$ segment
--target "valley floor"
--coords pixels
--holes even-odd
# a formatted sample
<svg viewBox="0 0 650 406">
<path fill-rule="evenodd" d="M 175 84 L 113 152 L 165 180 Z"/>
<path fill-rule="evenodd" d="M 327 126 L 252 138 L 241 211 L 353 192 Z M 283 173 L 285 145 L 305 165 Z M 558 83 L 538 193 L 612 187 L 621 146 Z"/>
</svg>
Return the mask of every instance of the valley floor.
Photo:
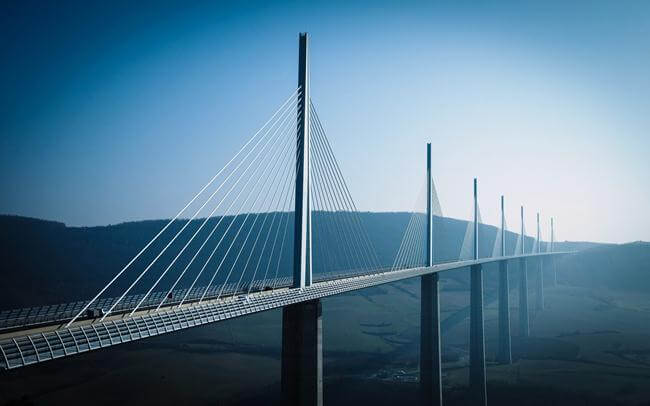
<svg viewBox="0 0 650 406">
<path fill-rule="evenodd" d="M 278 404 L 280 389 L 280 312 L 274 311 L 168 335 L 4 373 L 0 377 L 0 404 L 71 405 L 84 398 L 95 405 L 190 404 L 245 405 Z M 545 404 L 634 405 L 650 403 L 650 300 L 647 296 L 566 286 L 546 288 L 546 309 L 531 315 L 531 338 L 522 341 L 516 334 L 516 307 L 511 307 L 513 334 L 513 354 L 516 360 L 511 366 L 493 363 L 496 343 L 496 305 L 487 291 L 485 318 L 488 365 L 488 396 L 492 404 L 540 405 Z M 408 401 L 418 405 L 417 385 L 419 317 L 419 283 L 414 281 L 370 289 L 326 299 L 323 304 L 325 359 L 325 399 L 327 404 L 365 404 L 380 405 Z M 445 400 L 450 405 L 466 403 L 468 322 L 465 318 L 449 316 L 462 314 L 469 301 L 465 290 L 444 290 L 441 299 L 444 323 L 443 345 Z M 511 290 L 511 304 L 518 303 L 516 290 Z M 534 294 L 531 290 L 531 310 L 534 306 Z"/>
</svg>

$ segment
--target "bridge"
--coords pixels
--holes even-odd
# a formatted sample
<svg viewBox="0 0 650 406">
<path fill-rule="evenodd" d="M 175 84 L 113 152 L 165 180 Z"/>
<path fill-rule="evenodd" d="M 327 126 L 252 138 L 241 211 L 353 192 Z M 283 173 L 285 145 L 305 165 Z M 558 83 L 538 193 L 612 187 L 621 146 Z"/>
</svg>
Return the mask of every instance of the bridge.
<svg viewBox="0 0 650 406">
<path fill-rule="evenodd" d="M 479 206 L 477 179 L 473 180 L 473 212 L 457 258 L 445 259 L 435 255 L 435 240 L 442 237 L 433 220 L 442 216 L 431 169 L 431 144 L 427 144 L 424 177 L 425 213 L 412 212 L 392 264 L 382 263 L 353 200 L 310 95 L 308 34 L 299 34 L 299 84 L 289 97 L 218 173 L 91 299 L 52 306 L 41 306 L 0 312 L 0 368 L 10 370 L 189 328 L 282 307 L 282 394 L 286 405 L 321 405 L 323 401 L 323 360 L 321 298 L 411 278 L 421 278 L 420 387 L 424 404 L 442 405 L 440 306 L 440 273 L 468 267 L 470 276 L 470 390 L 477 404 L 487 404 L 485 344 L 483 306 L 483 266 L 497 263 L 499 270 L 498 303 L 498 362 L 512 363 L 509 291 L 509 263 L 519 265 L 519 335 L 529 336 L 528 264 L 535 265 L 536 308 L 544 309 L 543 266 L 548 265 L 555 275 L 555 258 L 570 252 L 556 250 L 553 218 L 549 243 L 542 242 L 539 212 L 533 247 L 527 251 L 523 206 L 521 210 L 521 227 L 514 247 L 508 245 L 503 195 L 501 199 L 501 219 L 491 253 L 479 253 L 482 223 Z M 210 205 L 215 206 L 205 218 L 199 217 Z M 189 220 L 181 216 L 199 206 Z"/>
</svg>

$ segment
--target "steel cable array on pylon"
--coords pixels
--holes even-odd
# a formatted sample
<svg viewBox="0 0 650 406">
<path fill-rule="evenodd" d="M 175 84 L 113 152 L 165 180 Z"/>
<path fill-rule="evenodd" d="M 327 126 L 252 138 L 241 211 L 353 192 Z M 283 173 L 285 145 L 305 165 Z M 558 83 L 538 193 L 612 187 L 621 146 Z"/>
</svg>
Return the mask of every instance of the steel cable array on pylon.
<svg viewBox="0 0 650 406">
<path fill-rule="evenodd" d="M 406 226 L 398 249 L 396 253 L 392 268 L 394 270 L 419 266 L 423 266 L 425 261 L 426 237 L 426 216 L 424 212 L 426 204 L 426 181 L 421 186 Z"/>
<path fill-rule="evenodd" d="M 323 153 L 329 161 L 334 171 L 335 176 L 341 186 L 344 198 L 347 201 L 348 209 L 355 214 L 354 218 L 359 228 L 362 232 L 361 236 L 363 237 L 366 249 L 377 266 L 381 264 L 375 248 L 371 241 L 368 233 L 359 215 L 359 211 L 358 210 L 343 176 L 339 165 L 326 134 L 315 107 L 311 103 L 311 108 L 316 121 L 318 131 L 321 136 L 316 139 L 316 143 L 324 151 Z"/>
<path fill-rule="evenodd" d="M 155 307 L 157 311 L 167 302 L 181 305 L 187 300 L 195 300 L 197 284 L 215 255 L 220 255 L 219 246 L 224 239 L 229 239 L 230 247 L 240 242 L 237 237 L 246 224 L 246 220 L 242 221 L 234 237 L 228 234 L 243 211 L 246 218 L 254 216 L 253 225 L 249 227 L 247 236 L 256 231 L 255 243 L 248 244 L 248 238 L 239 248 L 239 254 L 250 245 L 252 249 L 234 287 L 236 292 L 245 284 L 247 293 L 253 288 L 260 263 L 256 265 L 256 272 L 246 274 L 252 255 L 261 246 L 257 243 L 264 230 L 268 238 L 273 232 L 272 228 L 266 229 L 267 217 L 274 217 L 270 224 L 276 227 L 275 220 L 279 213 L 269 213 L 272 208 L 283 211 L 287 209 L 287 179 L 290 179 L 291 157 L 295 152 L 294 132 L 297 117 L 296 108 L 301 91 L 297 88 L 275 112 L 271 117 L 180 211 L 101 289 L 65 326 L 70 325 L 87 312 L 109 289 L 115 290 L 123 286 L 121 294 L 115 299 L 108 299 L 108 309 L 101 309 L 100 322 L 117 310 L 129 309 L 131 316 L 141 308 Z M 215 235 L 221 237 L 197 274 L 191 270 L 197 259 L 203 259 L 208 247 L 212 248 L 216 240 Z M 219 296 L 224 293 L 229 278 L 239 264 L 238 254 L 219 290 Z M 201 302 L 209 294 L 219 268 L 217 267 L 208 285 L 199 289 Z M 176 289 L 184 286 L 183 279 L 194 275 L 191 285 L 182 289 L 182 299 L 179 303 L 173 295 Z M 122 303 L 132 291 L 138 295 L 134 306 Z M 193 205 L 199 206 L 187 220 L 181 220 L 181 216 Z M 280 206 L 280 197 L 275 201 L 280 188 L 285 201 Z M 155 289 L 162 288 L 169 278 L 169 283 L 163 292 L 154 293 Z M 254 191 L 258 191 L 251 205 L 248 199 Z M 223 233 L 220 227 L 223 222 L 230 223 Z M 211 221 L 215 223 L 209 234 L 206 227 Z M 244 200 L 238 201 L 244 192 L 248 192 Z M 199 225 L 195 222 L 202 214 L 203 218 Z M 249 186 L 252 179 L 256 179 L 255 186 Z M 269 262 L 274 262 L 276 258 L 269 258 Z M 281 219 L 289 215 L 282 213 Z M 222 258 L 222 264 L 229 251 Z M 146 275 L 153 272 L 153 278 Z M 180 228 L 173 226 L 177 222 Z M 150 285 L 147 278 L 152 279 Z"/>
<path fill-rule="evenodd" d="M 339 273 L 345 275 L 374 273 L 381 268 L 381 264 L 361 218 L 331 147 L 322 123 L 317 114 L 314 104 L 310 101 L 310 127 L 312 138 L 310 145 L 312 192 L 314 206 L 313 221 L 314 245 L 318 244 L 313 255 L 321 271 L 320 275 Z"/>
</svg>

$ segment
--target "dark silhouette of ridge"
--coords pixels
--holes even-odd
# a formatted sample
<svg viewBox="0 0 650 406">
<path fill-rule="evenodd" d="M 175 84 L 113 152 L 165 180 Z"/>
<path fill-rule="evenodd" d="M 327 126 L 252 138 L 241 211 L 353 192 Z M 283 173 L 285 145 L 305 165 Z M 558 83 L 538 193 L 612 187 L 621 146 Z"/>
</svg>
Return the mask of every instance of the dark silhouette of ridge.
<svg viewBox="0 0 650 406">
<path fill-rule="evenodd" d="M 87 227 L 67 227 L 64 223 L 24 217 L 2 215 L 0 219 L 0 249 L 3 285 L 8 287 L 0 298 L 0 309 L 4 309 L 63 303 L 91 298 L 112 277 L 166 224 L 168 220 L 152 220 L 129 222 L 114 225 Z M 381 266 L 388 267 L 392 265 L 411 213 L 401 212 L 378 213 L 362 212 L 359 216 L 375 248 Z M 434 245 L 436 259 L 440 261 L 456 260 L 461 247 L 467 223 L 461 220 L 435 217 L 434 222 Z M 178 220 L 163 235 L 107 293 L 105 297 L 118 296 L 124 289 L 188 220 Z M 203 219 L 195 219 L 136 287 L 132 293 L 141 293 L 149 287 L 201 223 Z M 160 290 L 166 289 L 198 248 L 219 218 L 215 217 L 208 220 L 206 226 L 188 248 L 189 255 L 182 256 L 167 278 L 161 281 Z M 314 244 L 326 244 L 330 251 L 327 255 L 344 256 L 345 239 L 325 235 L 314 239 Z M 497 228 L 490 226 L 480 226 L 480 252 L 487 256 L 491 255 Z M 292 226 L 289 231 L 282 255 L 279 276 L 289 276 L 291 266 Z M 328 221 L 334 222 L 336 216 L 345 216 L 349 213 L 330 213 L 314 212 L 314 232 Z M 327 270 L 322 258 L 320 249 L 314 248 L 314 274 Z M 211 250 L 211 246 L 201 253 L 188 272 L 191 276 L 203 264 Z M 557 243 L 557 249 L 582 249 L 597 245 L 590 243 Z M 508 232 L 507 244 L 513 251 L 517 236 Z M 217 254 L 222 254 L 232 240 L 227 237 Z M 448 276 L 463 281 L 465 277 L 463 272 Z M 282 213 L 286 220 L 292 221 L 293 213 Z M 201 278 L 196 286 L 205 286 L 208 280 Z M 192 277 L 185 280 L 178 287 L 187 287 Z M 216 284 L 223 281 L 224 272 L 214 280 Z M 527 239 L 527 250 L 532 246 L 532 237 Z M 232 259 L 228 259 L 223 266 L 228 268 Z M 340 260 L 341 268 L 345 271 L 345 262 Z M 235 226 L 239 224 L 240 219 L 236 219 Z M 239 239 L 234 246 L 238 249 Z"/>
</svg>

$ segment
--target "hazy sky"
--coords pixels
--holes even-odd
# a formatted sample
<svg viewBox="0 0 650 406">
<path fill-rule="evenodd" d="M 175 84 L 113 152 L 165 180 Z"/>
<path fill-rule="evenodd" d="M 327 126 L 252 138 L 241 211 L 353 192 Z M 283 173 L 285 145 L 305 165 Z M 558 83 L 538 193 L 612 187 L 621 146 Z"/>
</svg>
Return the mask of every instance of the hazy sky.
<svg viewBox="0 0 650 406">
<path fill-rule="evenodd" d="M 461 218 L 470 217 L 472 177 L 478 176 L 482 218 L 495 225 L 498 221 L 498 197 L 505 193 L 510 228 L 517 228 L 519 204 L 527 206 L 528 232 L 534 229 L 533 212 L 541 211 L 546 230 L 549 215 L 557 218 L 559 238 L 619 242 L 650 239 L 650 69 L 650 2 L 644 1 L 560 1 L 402 2 L 297 2 L 175 3 L 109 2 L 105 5 L 65 2 L 29 6 L 22 1 L 0 8 L 0 212 L 59 220 L 71 225 L 92 225 L 173 216 L 296 87 L 298 31 L 311 33 L 311 82 L 313 98 L 360 210 L 410 210 L 416 198 L 425 161 L 425 142 L 433 142 L 435 175 L 444 215 Z"/>
</svg>

